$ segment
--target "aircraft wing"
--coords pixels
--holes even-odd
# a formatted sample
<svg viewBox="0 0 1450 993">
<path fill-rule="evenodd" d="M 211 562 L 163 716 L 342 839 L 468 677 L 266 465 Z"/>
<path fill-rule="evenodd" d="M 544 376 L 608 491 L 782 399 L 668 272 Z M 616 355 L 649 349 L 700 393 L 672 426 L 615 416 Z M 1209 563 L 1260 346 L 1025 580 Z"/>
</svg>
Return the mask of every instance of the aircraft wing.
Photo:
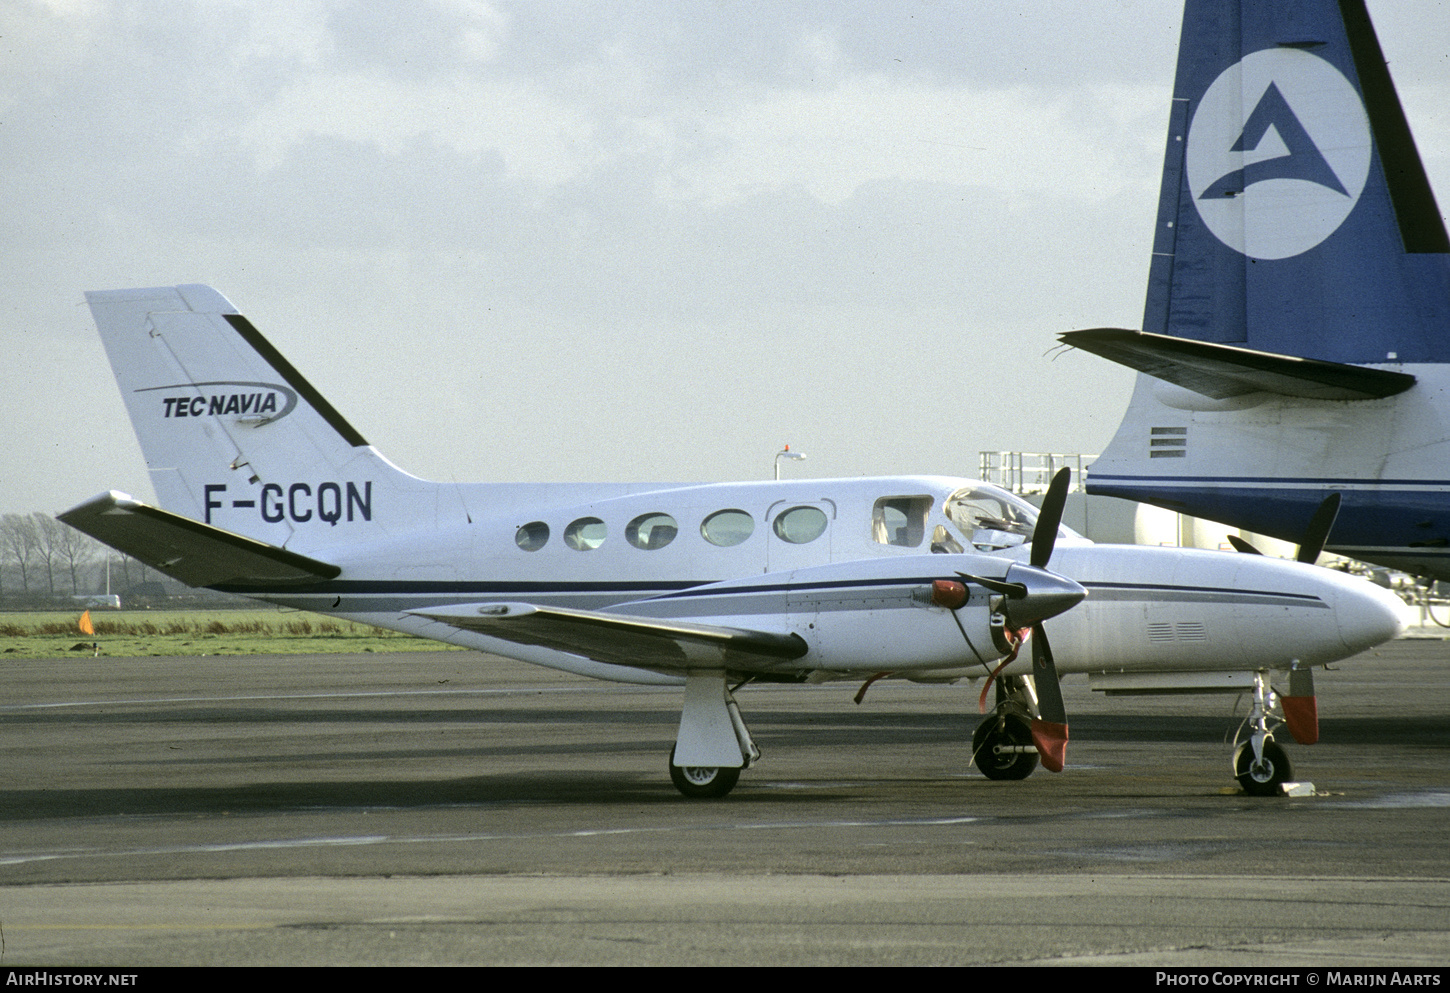
<svg viewBox="0 0 1450 993">
<path fill-rule="evenodd" d="M 1260 391 L 1292 397 L 1329 400 L 1360 400 L 1392 396 L 1407 390 L 1417 382 L 1413 375 L 1355 365 L 1275 354 L 1246 348 L 1116 328 L 1095 328 L 1062 333 L 1058 340 L 1216 400 Z"/>
<path fill-rule="evenodd" d="M 338 576 L 341 568 L 142 503 L 124 494 L 112 490 L 57 516 L 60 520 L 168 576 L 195 587 L 313 582 Z"/>
<path fill-rule="evenodd" d="M 809 646 L 797 635 L 583 610 L 515 603 L 484 603 L 430 608 L 409 612 L 450 626 L 520 644 L 538 646 L 585 657 L 600 662 L 662 671 L 732 668 L 763 672 L 805 655 Z"/>
</svg>

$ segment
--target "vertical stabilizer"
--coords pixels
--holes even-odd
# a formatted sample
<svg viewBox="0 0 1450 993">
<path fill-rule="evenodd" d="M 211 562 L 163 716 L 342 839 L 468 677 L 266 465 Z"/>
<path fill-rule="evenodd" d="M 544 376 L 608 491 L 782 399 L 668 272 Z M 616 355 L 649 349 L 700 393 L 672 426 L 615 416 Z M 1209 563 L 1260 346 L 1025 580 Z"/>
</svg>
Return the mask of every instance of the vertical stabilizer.
<svg viewBox="0 0 1450 993">
<path fill-rule="evenodd" d="M 223 296 L 207 286 L 187 285 L 86 293 L 163 509 L 282 547 L 301 529 L 331 541 L 386 529 L 383 520 L 405 521 L 432 487 L 389 464 Z"/>
<path fill-rule="evenodd" d="M 1191 0 L 1186 4 L 1143 331 L 1342 363 L 1440 362 L 1450 360 L 1450 244 L 1363 0 L 1228 3 Z"/>
<path fill-rule="evenodd" d="M 1062 340 L 1140 371 L 1133 397 L 1115 436 L 1089 472 L 1087 492 L 1136 500 L 1299 543 L 1317 508 L 1334 492 L 1344 499 L 1326 548 L 1359 559 L 1450 579 L 1450 416 L 1450 242 L 1363 0 L 1187 0 L 1142 332 L 1107 328 L 1068 332 Z"/>
</svg>

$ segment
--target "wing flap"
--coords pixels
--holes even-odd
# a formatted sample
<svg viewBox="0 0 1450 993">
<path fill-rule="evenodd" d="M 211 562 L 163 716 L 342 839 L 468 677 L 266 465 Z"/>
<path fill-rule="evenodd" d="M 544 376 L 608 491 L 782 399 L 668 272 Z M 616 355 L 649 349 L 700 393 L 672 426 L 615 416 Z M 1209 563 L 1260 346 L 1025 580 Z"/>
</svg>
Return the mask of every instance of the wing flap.
<svg viewBox="0 0 1450 993">
<path fill-rule="evenodd" d="M 1417 382 L 1414 376 L 1393 371 L 1264 352 L 1246 348 L 1116 328 L 1093 328 L 1062 333 L 1058 340 L 1213 399 L 1222 400 L 1254 392 L 1266 392 L 1291 397 L 1328 400 L 1357 400 L 1383 398 L 1404 392 Z"/>
<path fill-rule="evenodd" d="M 112 490 L 57 516 L 60 520 L 159 571 L 192 587 L 229 586 L 262 586 L 311 582 L 338 577 L 342 568 L 142 503 L 124 494 Z"/>
<path fill-rule="evenodd" d="M 806 654 L 808 646 L 799 636 L 674 620 L 666 621 L 603 612 L 515 603 L 481 603 L 423 609 L 410 613 L 457 628 L 517 643 L 548 648 L 606 663 L 666 671 L 729 668 L 765 672 Z"/>
</svg>

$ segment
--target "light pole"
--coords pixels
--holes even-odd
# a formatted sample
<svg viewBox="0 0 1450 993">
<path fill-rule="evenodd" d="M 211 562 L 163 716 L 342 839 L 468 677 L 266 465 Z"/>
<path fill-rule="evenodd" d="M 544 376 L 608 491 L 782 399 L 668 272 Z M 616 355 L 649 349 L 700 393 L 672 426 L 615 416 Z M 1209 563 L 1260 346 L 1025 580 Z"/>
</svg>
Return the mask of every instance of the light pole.
<svg viewBox="0 0 1450 993">
<path fill-rule="evenodd" d="M 803 460 L 807 457 L 805 453 L 791 451 L 788 443 L 782 451 L 776 454 L 774 462 L 774 476 L 776 481 L 780 481 L 780 463 L 782 458 L 794 460 Z"/>
</svg>

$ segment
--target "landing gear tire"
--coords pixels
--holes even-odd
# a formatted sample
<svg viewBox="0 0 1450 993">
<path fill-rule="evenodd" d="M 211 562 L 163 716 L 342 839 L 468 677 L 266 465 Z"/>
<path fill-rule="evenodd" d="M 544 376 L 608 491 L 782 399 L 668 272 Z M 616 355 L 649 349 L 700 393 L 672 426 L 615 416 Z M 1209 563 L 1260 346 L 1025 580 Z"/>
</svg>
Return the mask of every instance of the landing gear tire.
<svg viewBox="0 0 1450 993">
<path fill-rule="evenodd" d="M 1009 714 L 990 717 L 979 725 L 973 736 L 973 752 L 975 764 L 987 778 L 995 780 L 1021 780 L 1027 778 L 1037 766 L 1039 760 L 1031 735 L 1029 722 L 1020 716 Z M 1012 750 L 998 753 L 998 747 Z"/>
<path fill-rule="evenodd" d="M 1271 739 L 1266 739 L 1263 745 L 1261 762 L 1255 762 L 1252 744 L 1248 742 L 1241 744 L 1235 752 L 1234 761 L 1235 776 L 1246 793 L 1253 796 L 1273 796 L 1281 794 L 1281 784 L 1291 781 L 1293 775 L 1292 766 L 1284 749 Z"/>
<path fill-rule="evenodd" d="M 693 799 L 707 799 L 725 797 L 737 784 L 741 770 L 737 768 L 721 767 L 682 767 L 674 764 L 674 751 L 672 750 L 670 764 L 670 776 L 674 785 L 683 796 Z"/>
</svg>

